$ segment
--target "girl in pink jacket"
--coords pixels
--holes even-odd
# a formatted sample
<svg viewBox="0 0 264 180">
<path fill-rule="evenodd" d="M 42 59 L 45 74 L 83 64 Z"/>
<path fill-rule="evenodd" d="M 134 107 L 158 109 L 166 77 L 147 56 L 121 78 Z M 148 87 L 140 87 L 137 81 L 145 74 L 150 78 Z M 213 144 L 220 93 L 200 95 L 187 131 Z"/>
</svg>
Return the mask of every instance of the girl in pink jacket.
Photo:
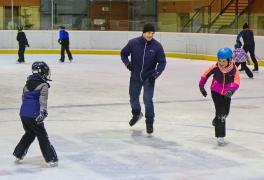
<svg viewBox="0 0 264 180">
<path fill-rule="evenodd" d="M 215 136 L 217 139 L 218 145 L 222 146 L 225 144 L 224 139 L 226 135 L 226 130 L 225 125 L 227 115 L 228 116 L 230 109 L 231 97 L 239 87 L 240 83 L 240 76 L 239 72 L 237 68 L 234 64 L 232 60 L 232 56 L 233 54 L 231 49 L 227 48 L 222 48 L 217 52 L 218 62 L 215 64 L 210 66 L 202 75 L 199 83 L 199 87 L 202 94 L 205 98 L 208 95 L 204 87 L 209 77 L 213 74 L 213 78 L 211 86 L 211 93 L 215 108 L 215 117 L 212 123 L 215 128 Z"/>
</svg>

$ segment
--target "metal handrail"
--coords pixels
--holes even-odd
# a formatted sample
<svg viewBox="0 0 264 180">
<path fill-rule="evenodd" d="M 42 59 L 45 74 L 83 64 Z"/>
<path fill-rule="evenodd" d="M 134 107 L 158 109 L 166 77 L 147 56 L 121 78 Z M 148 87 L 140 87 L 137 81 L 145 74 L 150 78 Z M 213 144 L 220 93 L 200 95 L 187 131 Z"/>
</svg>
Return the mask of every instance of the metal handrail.
<svg viewBox="0 0 264 180">
<path fill-rule="evenodd" d="M 208 11 L 208 32 L 210 32 L 211 25 L 217 20 L 230 5 L 234 0 L 230 0 L 224 7 L 224 3 L 223 0 L 221 0 L 220 8 L 221 7 L 219 14 L 214 17 L 213 21 L 210 19 L 212 18 L 211 15 L 211 10 L 213 6 L 213 3 L 217 1 L 215 0 L 213 0 L 210 4 Z"/>
<path fill-rule="evenodd" d="M 197 15 L 200 13 L 201 9 L 203 9 L 204 8 L 200 8 L 200 9 L 198 9 L 195 13 L 184 26 L 183 26 L 181 31 L 183 32 L 186 27 L 191 23 L 192 23 L 194 19 L 196 16 Z"/>
<path fill-rule="evenodd" d="M 236 0 L 230 0 L 224 8 L 223 7 L 221 7 L 221 10 L 217 16 L 216 16 L 212 22 L 210 22 L 210 28 L 212 23 L 213 24 L 224 12 L 230 5 L 233 1 L 238 1 Z M 223 0 L 221 0 L 221 6 L 224 6 L 223 5 L 223 3 L 222 5 Z"/>
<path fill-rule="evenodd" d="M 245 13 L 247 12 L 245 11 L 249 11 L 248 10 L 253 4 L 256 0 L 248 0 L 248 5 L 242 12 L 237 15 L 237 19 L 238 19 Z M 233 25 L 236 21 L 236 19 L 234 19 L 233 23 L 232 21 L 230 25 L 226 26 L 223 26 L 225 27 L 229 27 Z M 220 31 L 223 27 L 221 28 L 218 30 Z M 236 29 L 238 29 L 237 27 Z"/>
</svg>

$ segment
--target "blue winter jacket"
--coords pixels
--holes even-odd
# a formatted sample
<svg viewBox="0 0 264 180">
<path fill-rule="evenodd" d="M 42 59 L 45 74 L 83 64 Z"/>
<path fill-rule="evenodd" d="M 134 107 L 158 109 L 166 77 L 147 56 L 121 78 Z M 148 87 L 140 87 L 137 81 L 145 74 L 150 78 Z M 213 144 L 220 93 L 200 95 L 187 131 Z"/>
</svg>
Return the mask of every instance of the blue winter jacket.
<svg viewBox="0 0 264 180">
<path fill-rule="evenodd" d="M 28 78 L 27 82 L 23 90 L 22 100 L 22 104 L 20 110 L 20 116 L 25 117 L 31 118 L 35 118 L 39 115 L 41 110 L 45 109 L 46 110 L 47 109 L 46 105 L 47 97 L 45 97 L 46 96 L 48 96 L 47 91 L 48 87 L 49 87 L 48 83 L 41 78 L 41 76 L 37 75 L 30 75 Z M 44 97 L 41 97 L 40 99 L 40 96 L 44 96 Z"/>
<path fill-rule="evenodd" d="M 63 45 L 68 46 L 69 44 L 69 36 L 68 32 L 64 30 L 60 30 L 59 35 L 59 37 L 58 42 Z"/>
<path fill-rule="evenodd" d="M 153 39 L 150 41 L 146 41 L 143 36 L 142 36 L 130 40 L 126 46 L 121 50 L 121 58 L 124 64 L 127 66 L 130 62 L 128 58 L 131 54 L 131 63 L 133 68 L 131 72 L 131 79 L 144 81 L 153 75 L 156 79 L 160 75 L 165 68 L 166 64 L 166 60 L 163 48 L 162 46 L 157 40 Z"/>
<path fill-rule="evenodd" d="M 69 36 L 68 32 L 64 30 L 60 30 L 59 35 L 59 40 L 61 41 L 67 39 L 69 39 Z"/>
</svg>

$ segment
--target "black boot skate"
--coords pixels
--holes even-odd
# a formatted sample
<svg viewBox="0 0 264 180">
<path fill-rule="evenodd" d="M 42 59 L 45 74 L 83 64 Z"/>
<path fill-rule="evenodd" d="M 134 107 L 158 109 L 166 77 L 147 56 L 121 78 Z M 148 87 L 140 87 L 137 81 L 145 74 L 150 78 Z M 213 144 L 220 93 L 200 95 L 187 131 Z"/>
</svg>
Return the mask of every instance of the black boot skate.
<svg viewBox="0 0 264 180">
<path fill-rule="evenodd" d="M 153 133 L 153 123 L 147 123 L 146 121 L 146 132 L 149 134 Z"/>
<path fill-rule="evenodd" d="M 143 116 L 143 114 L 141 111 L 139 115 L 133 115 L 132 119 L 130 120 L 129 124 L 131 127 L 137 123 L 139 119 L 140 120 Z"/>
</svg>

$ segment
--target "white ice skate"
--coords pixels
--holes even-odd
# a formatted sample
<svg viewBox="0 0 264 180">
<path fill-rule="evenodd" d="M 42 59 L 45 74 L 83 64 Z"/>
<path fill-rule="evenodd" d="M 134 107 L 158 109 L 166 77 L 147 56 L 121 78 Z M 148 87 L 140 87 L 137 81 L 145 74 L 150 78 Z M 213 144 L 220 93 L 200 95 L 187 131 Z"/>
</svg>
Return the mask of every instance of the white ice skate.
<svg viewBox="0 0 264 180">
<path fill-rule="evenodd" d="M 16 164 L 21 164 L 22 162 L 22 158 L 16 158 L 14 162 Z"/>
<path fill-rule="evenodd" d="M 52 162 L 48 162 L 48 167 L 57 167 L 58 166 L 58 162 L 56 161 L 57 162 L 50 161 Z"/>
<path fill-rule="evenodd" d="M 222 137 L 218 137 L 217 140 L 218 146 L 224 146 L 225 144 L 224 138 Z"/>
</svg>

